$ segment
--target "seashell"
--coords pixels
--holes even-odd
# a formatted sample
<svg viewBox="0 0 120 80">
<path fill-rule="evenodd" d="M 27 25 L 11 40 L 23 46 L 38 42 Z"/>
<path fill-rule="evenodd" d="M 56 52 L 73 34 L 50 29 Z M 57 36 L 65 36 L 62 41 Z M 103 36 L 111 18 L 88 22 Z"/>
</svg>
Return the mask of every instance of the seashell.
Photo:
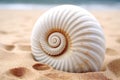
<svg viewBox="0 0 120 80">
<path fill-rule="evenodd" d="M 44 63 L 49 65 L 58 70 L 60 70 L 70 72 L 82 72 L 99 71 L 103 62 L 105 54 L 105 41 L 104 34 L 100 25 L 93 15 L 84 9 L 80 7 L 72 5 L 62 5 L 53 8 L 49 10 L 41 16 L 40 17 L 35 24 L 35 26 L 34 26 L 31 38 L 31 43 L 32 53 L 35 59 L 41 63 Z"/>
</svg>

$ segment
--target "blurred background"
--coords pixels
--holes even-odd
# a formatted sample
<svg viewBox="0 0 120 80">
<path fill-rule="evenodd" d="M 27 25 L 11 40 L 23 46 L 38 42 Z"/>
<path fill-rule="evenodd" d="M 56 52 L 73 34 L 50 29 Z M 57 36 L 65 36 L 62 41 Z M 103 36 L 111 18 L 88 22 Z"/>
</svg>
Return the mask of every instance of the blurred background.
<svg viewBox="0 0 120 80">
<path fill-rule="evenodd" d="M 40 9 L 45 8 L 43 9 L 48 8 L 58 5 L 63 4 L 73 4 L 81 6 L 87 9 L 103 9 L 101 10 L 106 9 L 120 9 L 120 0 L 0 0 L 0 9 L 7 9 L 5 8 L 10 9 Z"/>
</svg>

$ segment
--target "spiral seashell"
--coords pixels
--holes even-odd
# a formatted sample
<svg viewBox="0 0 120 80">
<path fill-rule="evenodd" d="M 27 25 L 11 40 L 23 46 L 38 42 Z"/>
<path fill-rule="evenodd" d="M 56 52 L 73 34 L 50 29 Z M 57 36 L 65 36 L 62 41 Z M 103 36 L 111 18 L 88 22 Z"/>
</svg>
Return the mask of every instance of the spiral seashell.
<svg viewBox="0 0 120 80">
<path fill-rule="evenodd" d="M 103 32 L 101 27 L 97 20 L 96 20 L 94 16 L 93 16 L 87 11 L 77 6 L 71 5 L 62 5 L 53 8 L 49 10 L 41 16 L 40 17 L 37 21 L 33 29 L 31 40 L 32 53 L 35 59 L 41 63 L 44 63 L 49 65 L 58 70 L 60 70 L 70 72 L 82 72 L 99 71 L 104 59 L 105 54 L 105 41 Z"/>
</svg>

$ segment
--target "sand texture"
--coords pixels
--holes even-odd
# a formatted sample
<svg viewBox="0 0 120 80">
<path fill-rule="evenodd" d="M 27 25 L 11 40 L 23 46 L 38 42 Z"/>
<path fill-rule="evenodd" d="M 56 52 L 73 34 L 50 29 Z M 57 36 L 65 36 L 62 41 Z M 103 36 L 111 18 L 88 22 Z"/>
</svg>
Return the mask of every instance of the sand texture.
<svg viewBox="0 0 120 80">
<path fill-rule="evenodd" d="M 69 73 L 56 70 L 49 66 L 44 64 L 41 64 L 34 60 L 31 54 L 30 41 L 31 32 L 34 24 L 39 17 L 39 16 L 45 12 L 44 10 L 0 10 L 0 80 L 120 80 L 120 51 L 119 53 L 120 47 L 120 11 L 91 11 L 96 17 L 102 26 L 105 34 L 106 42 L 106 53 L 105 58 L 101 71 L 97 72 L 79 73 Z"/>
</svg>

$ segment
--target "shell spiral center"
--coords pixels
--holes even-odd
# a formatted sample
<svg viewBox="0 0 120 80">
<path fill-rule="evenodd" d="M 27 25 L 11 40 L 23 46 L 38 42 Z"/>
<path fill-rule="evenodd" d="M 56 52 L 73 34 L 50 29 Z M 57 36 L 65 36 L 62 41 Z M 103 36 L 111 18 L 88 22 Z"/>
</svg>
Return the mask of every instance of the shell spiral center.
<svg viewBox="0 0 120 80">
<path fill-rule="evenodd" d="M 48 36 L 47 40 L 42 41 L 44 40 L 40 41 L 41 43 L 41 45 L 46 54 L 53 56 L 56 56 L 62 54 L 63 52 L 66 48 L 67 42 L 66 44 L 66 39 L 65 35 L 59 32 L 52 32 L 54 33 L 50 33 Z"/>
</svg>

